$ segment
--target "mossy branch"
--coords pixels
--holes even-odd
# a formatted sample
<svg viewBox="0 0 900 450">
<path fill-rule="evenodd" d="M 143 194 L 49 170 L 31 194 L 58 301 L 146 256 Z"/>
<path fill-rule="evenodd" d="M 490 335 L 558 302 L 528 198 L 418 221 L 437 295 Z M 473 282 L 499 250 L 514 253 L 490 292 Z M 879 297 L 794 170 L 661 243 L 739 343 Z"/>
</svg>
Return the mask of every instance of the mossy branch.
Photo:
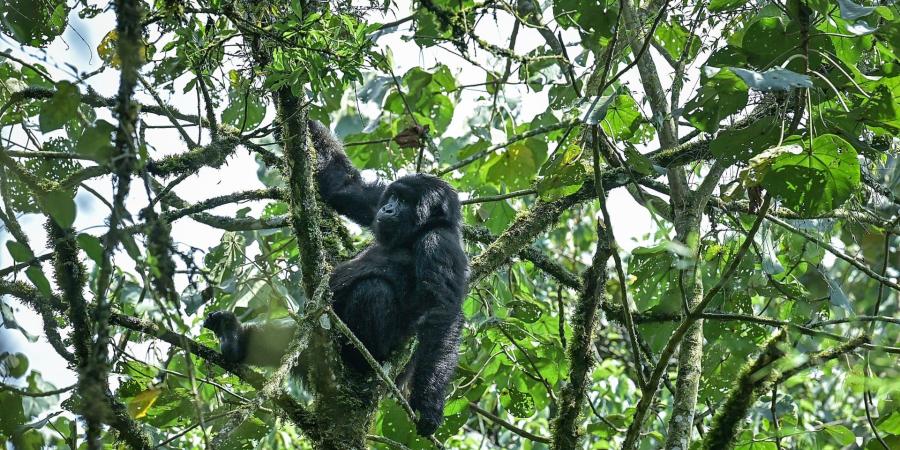
<svg viewBox="0 0 900 450">
<path fill-rule="evenodd" d="M 636 408 L 633 420 L 628 429 L 623 447 L 630 449 L 635 447 L 645 420 L 649 412 L 650 407 L 667 369 L 669 361 L 683 339 L 697 321 L 701 319 L 705 309 L 708 305 L 728 281 L 737 269 L 743 257 L 749 249 L 771 203 L 771 196 L 766 196 L 755 221 L 748 232 L 743 243 L 733 257 L 731 262 L 718 281 L 690 311 L 685 318 L 672 334 L 660 354 L 659 359 L 653 370 Z"/>
<path fill-rule="evenodd" d="M 606 224 L 602 219 L 597 218 L 597 244 L 591 265 L 585 272 L 584 288 L 579 299 L 572 317 L 573 334 L 567 350 L 570 367 L 569 379 L 561 390 L 558 416 L 553 420 L 551 427 L 553 434 L 551 448 L 561 450 L 579 448 L 580 434 L 578 428 L 578 420 L 586 395 L 588 383 L 588 375 L 594 363 L 592 348 L 599 307 L 606 303 L 605 288 L 608 277 L 607 262 L 613 253 L 607 239 Z"/>
<path fill-rule="evenodd" d="M 227 360 L 217 351 L 199 343 L 188 337 L 162 327 L 151 321 L 112 312 L 109 323 L 158 339 L 175 347 L 183 349 L 208 362 L 223 368 L 254 388 L 261 389 L 266 381 L 266 377 L 244 364 L 234 363 Z M 41 295 L 35 288 L 20 282 L 11 282 L 0 280 L 0 295 L 10 295 L 19 299 L 25 304 L 39 311 L 43 307 L 48 307 L 61 314 L 67 314 L 70 318 L 69 308 L 64 300 L 54 295 L 48 298 Z M 314 427 L 314 419 L 304 406 L 299 403 L 292 397 L 281 391 L 274 399 L 281 410 L 290 420 L 309 433 Z M 136 448 L 147 448 L 136 446 L 129 441 Z"/>
<path fill-rule="evenodd" d="M 773 363 L 785 354 L 778 347 L 787 334 L 783 328 L 776 336 L 772 338 L 758 357 L 741 371 L 736 384 L 714 418 L 712 426 L 704 438 L 702 446 L 703 450 L 729 450 L 733 448 L 747 414 L 760 394 L 771 390 L 775 386 L 797 374 L 812 367 L 817 366 L 854 350 L 868 343 L 868 336 L 862 335 L 851 339 L 835 347 L 812 355 L 803 363 L 789 369 L 771 367 Z"/>
<path fill-rule="evenodd" d="M 290 88 L 283 88 L 276 95 L 279 122 L 282 128 L 283 144 L 285 159 L 285 180 L 288 187 L 291 223 L 301 250 L 301 266 L 303 283 L 307 298 L 312 298 L 319 279 L 328 272 L 326 264 L 322 233 L 319 227 L 320 213 L 316 198 L 317 192 L 314 176 L 316 165 L 316 150 L 309 144 L 306 120 L 306 108 L 291 92 Z"/>
<path fill-rule="evenodd" d="M 736 384 L 719 410 L 713 420 L 713 425 L 704 438 L 703 448 L 707 450 L 727 450 L 733 446 L 734 439 L 739 433 L 740 427 L 748 410 L 756 399 L 758 392 L 765 389 L 777 375 L 777 370 L 771 366 L 774 361 L 782 357 L 784 353 L 779 347 L 784 341 L 787 336 L 786 329 L 782 328 L 767 343 L 756 359 L 746 365 L 739 374 Z"/>
<path fill-rule="evenodd" d="M 302 352 L 307 349 L 309 342 L 306 338 L 312 331 L 322 313 L 322 309 L 318 309 L 309 313 L 298 321 L 298 326 L 291 341 L 282 358 L 278 367 L 258 390 L 257 396 L 249 403 L 236 410 L 212 441 L 212 448 L 221 448 L 238 428 L 267 401 L 284 394 L 283 384 L 300 358 Z M 327 278 L 323 277 L 316 289 L 310 304 L 321 304 L 328 291 Z"/>
</svg>

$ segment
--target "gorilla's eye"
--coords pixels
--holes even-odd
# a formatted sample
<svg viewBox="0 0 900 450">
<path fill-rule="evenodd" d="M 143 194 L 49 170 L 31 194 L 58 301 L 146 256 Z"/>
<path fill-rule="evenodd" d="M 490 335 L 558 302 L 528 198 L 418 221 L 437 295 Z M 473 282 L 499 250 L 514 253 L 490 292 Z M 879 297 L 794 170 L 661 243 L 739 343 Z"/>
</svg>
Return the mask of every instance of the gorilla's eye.
<svg viewBox="0 0 900 450">
<path fill-rule="evenodd" d="M 388 199 L 386 203 L 380 208 L 377 215 L 380 217 L 389 217 L 396 216 L 400 212 L 401 206 L 401 201 L 397 195 L 391 195 Z"/>
</svg>

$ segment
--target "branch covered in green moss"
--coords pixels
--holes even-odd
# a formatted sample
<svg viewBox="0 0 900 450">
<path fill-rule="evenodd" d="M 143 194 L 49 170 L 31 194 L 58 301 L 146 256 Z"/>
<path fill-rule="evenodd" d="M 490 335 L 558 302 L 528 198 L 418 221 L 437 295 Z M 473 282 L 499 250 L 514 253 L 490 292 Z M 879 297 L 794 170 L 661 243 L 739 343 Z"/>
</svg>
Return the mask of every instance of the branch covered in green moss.
<svg viewBox="0 0 900 450">
<path fill-rule="evenodd" d="M 737 269 L 741 260 L 749 249 L 771 203 L 771 196 L 767 195 L 755 221 L 746 235 L 745 239 L 718 281 L 689 312 L 672 334 L 661 352 L 658 360 L 645 387 L 642 391 L 642 396 L 635 410 L 634 418 L 627 431 L 625 444 L 622 448 L 633 448 L 637 443 L 644 421 L 649 413 L 650 407 L 667 369 L 670 359 L 679 345 L 695 323 L 701 319 L 705 309 L 713 299 L 728 281 Z"/>
<path fill-rule="evenodd" d="M 782 369 L 771 367 L 774 361 L 785 355 L 778 347 L 787 334 L 784 328 L 776 336 L 772 338 L 758 357 L 741 371 L 736 384 L 714 418 L 712 426 L 704 438 L 702 446 L 703 450 L 728 450 L 732 449 L 748 412 L 760 394 L 771 390 L 775 386 L 803 371 L 836 358 L 868 343 L 868 336 L 861 335 L 830 349 L 811 355 L 805 362 L 789 369 Z"/>
<path fill-rule="evenodd" d="M 782 357 L 784 353 L 779 347 L 784 341 L 787 336 L 786 329 L 781 329 L 771 338 L 754 361 L 747 364 L 740 372 L 736 383 L 714 418 L 712 427 L 704 438 L 703 448 L 707 450 L 726 450 L 732 447 L 735 438 L 738 434 L 747 412 L 757 397 L 758 392 L 765 390 L 764 386 L 768 386 L 778 375 L 777 370 L 771 366 L 774 361 Z"/>
<path fill-rule="evenodd" d="M 149 320 L 136 318 L 114 312 L 109 316 L 111 324 L 144 334 L 185 350 L 206 361 L 216 365 L 232 373 L 251 386 L 258 389 L 265 383 L 265 377 L 246 365 L 228 361 L 220 353 L 185 336 L 164 328 Z M 37 310 L 43 307 L 48 307 L 61 314 L 66 314 L 71 317 L 68 306 L 62 299 L 54 295 L 48 298 L 41 295 L 35 288 L 20 282 L 11 282 L 0 280 L 0 295 L 10 295 L 17 298 L 27 305 Z M 283 392 L 275 398 L 275 402 L 290 420 L 305 430 L 313 430 L 314 417 L 292 397 Z"/>
<path fill-rule="evenodd" d="M 312 298 L 319 279 L 327 272 L 324 254 L 323 239 L 319 224 L 319 209 L 316 198 L 317 192 L 314 176 L 316 164 L 316 151 L 308 142 L 305 106 L 292 94 L 290 88 L 283 88 L 276 95 L 279 122 L 282 128 L 283 145 L 285 156 L 285 176 L 289 191 L 290 218 L 301 252 L 301 268 L 304 287 L 308 298 Z"/>
<path fill-rule="evenodd" d="M 559 413 L 551 425 L 553 436 L 552 448 L 560 450 L 579 448 L 580 434 L 578 428 L 578 419 L 585 400 L 589 374 L 594 362 L 592 347 L 599 308 L 606 303 L 605 288 L 608 277 L 607 263 L 613 252 L 606 237 L 605 222 L 598 218 L 597 223 L 597 245 L 591 266 L 585 271 L 584 287 L 572 317 L 573 335 L 567 350 L 570 366 L 569 381 L 563 386 L 559 402 Z"/>
</svg>

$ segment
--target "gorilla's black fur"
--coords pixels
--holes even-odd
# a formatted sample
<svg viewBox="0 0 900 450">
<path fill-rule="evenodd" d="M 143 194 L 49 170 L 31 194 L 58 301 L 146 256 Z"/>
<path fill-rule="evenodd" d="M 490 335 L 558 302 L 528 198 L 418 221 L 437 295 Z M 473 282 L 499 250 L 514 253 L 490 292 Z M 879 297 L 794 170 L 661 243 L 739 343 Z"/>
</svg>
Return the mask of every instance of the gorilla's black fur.
<svg viewBox="0 0 900 450">
<path fill-rule="evenodd" d="M 420 435 L 431 435 L 442 422 L 445 390 L 455 370 L 462 320 L 461 305 L 466 289 L 468 265 L 461 243 L 461 212 L 457 193 L 447 183 L 433 176 L 422 174 L 405 176 L 388 185 L 381 181 L 365 182 L 344 152 L 341 145 L 322 124 L 310 121 L 309 130 L 318 155 L 317 181 L 320 195 L 328 205 L 360 225 L 372 228 L 376 241 L 353 259 L 336 267 L 330 279 L 334 310 L 379 362 L 385 361 L 414 335 L 418 338 L 417 349 L 404 372 L 411 385 L 410 403 L 419 416 L 416 425 Z M 228 360 L 265 365 L 277 364 L 292 334 L 290 329 L 243 326 L 231 312 L 215 312 L 208 317 L 204 326 L 214 331 L 219 338 L 222 353 Z M 349 343 L 343 343 L 343 360 L 354 370 L 364 372 L 372 370 L 359 353 Z"/>
</svg>

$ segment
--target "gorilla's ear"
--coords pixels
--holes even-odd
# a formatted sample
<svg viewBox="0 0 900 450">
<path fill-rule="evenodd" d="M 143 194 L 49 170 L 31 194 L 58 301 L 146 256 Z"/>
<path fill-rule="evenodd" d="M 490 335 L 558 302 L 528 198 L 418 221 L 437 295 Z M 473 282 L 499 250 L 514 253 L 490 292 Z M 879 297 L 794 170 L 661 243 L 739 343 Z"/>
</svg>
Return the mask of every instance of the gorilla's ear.
<svg viewBox="0 0 900 450">
<path fill-rule="evenodd" d="M 427 188 L 421 195 L 417 207 L 418 224 L 422 225 L 430 221 L 443 219 L 447 217 L 449 213 L 449 207 L 446 196 L 440 190 L 432 188 Z"/>
</svg>

